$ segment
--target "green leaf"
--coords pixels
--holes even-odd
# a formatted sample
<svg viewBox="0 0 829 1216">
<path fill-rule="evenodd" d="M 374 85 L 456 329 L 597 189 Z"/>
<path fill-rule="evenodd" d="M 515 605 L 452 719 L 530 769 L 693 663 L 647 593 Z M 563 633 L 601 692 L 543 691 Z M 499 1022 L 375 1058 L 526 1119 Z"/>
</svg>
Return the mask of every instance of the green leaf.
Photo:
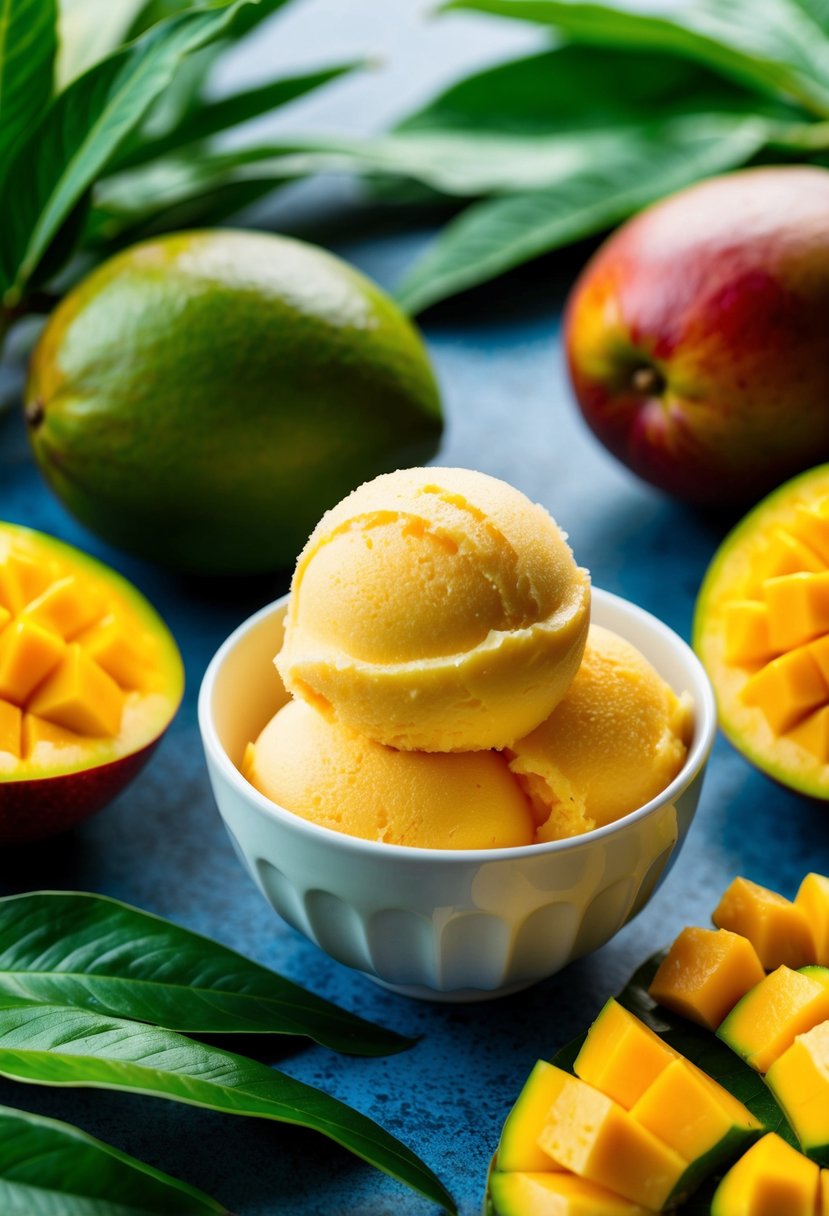
<svg viewBox="0 0 829 1216">
<path fill-rule="evenodd" d="M 64 87 L 83 72 L 119 47 L 126 38 L 131 25 L 146 0 L 59 0 L 59 46 L 57 64 L 57 79 L 60 86 Z"/>
<path fill-rule="evenodd" d="M 395 127 L 397 132 L 453 131 L 530 135 L 552 135 L 589 130 L 609 130 L 637 123 L 652 123 L 655 115 L 663 119 L 694 113 L 762 113 L 782 119 L 802 119 L 804 113 L 722 78 L 701 65 L 668 53 L 567 44 L 531 56 L 508 61 L 474 74 L 453 85 Z"/>
<path fill-rule="evenodd" d="M 372 1165 L 404 1183 L 449 1211 L 454 1211 L 454 1201 L 431 1170 L 408 1148 L 371 1120 L 328 1095 L 256 1061 L 184 1037 L 173 1032 L 60 1005 L 21 1004 L 11 997 L 0 1000 L 0 1076 L 43 1085 L 92 1087 L 137 1092 L 222 1112 L 291 1123 L 320 1132 Z"/>
<path fill-rule="evenodd" d="M 54 81 L 54 66 L 57 44 L 57 16 L 55 0 L 0 0 L 0 158 L 4 159 L 23 133 L 27 132 L 50 103 Z"/>
<path fill-rule="evenodd" d="M 449 223 L 410 271 L 396 293 L 400 304 L 413 313 L 460 291 L 486 281 L 541 254 L 606 229 L 651 202 L 702 177 L 745 162 L 765 143 L 768 131 L 763 119 L 701 116 L 697 119 L 678 119 L 663 125 L 633 131 L 606 147 L 605 154 L 569 173 L 563 171 L 557 184 L 548 188 L 487 200 L 471 206 Z"/>
<path fill-rule="evenodd" d="M 163 919 L 107 897 L 83 893 L 37 892 L 0 899 L 0 993 L 25 999 L 72 1006 L 195 1033 L 275 1033 L 307 1036 L 335 1050 L 368 1055 L 386 1054 L 411 1046 L 411 1041 L 366 1022 L 225 947 Z"/>
<path fill-rule="evenodd" d="M 701 0 L 665 14 L 636 13 L 624 3 L 592 3 L 581 0 L 448 0 L 443 9 L 470 9 L 547 25 L 561 31 L 574 41 L 602 46 L 668 52 L 707 64 L 710 68 L 767 92 L 793 99 L 820 115 L 829 115 L 829 44 L 818 22 L 795 0 L 764 0 L 760 7 L 752 0 Z"/>
<path fill-rule="evenodd" d="M 5 303 L 14 306 L 67 216 L 114 156 L 122 144 L 172 78 L 186 55 L 221 35 L 241 6 L 257 0 L 239 0 L 181 14 L 155 26 L 136 42 L 110 56 L 73 82 L 54 102 L 39 125 L 13 158 L 0 195 L 4 223 L 0 236 L 0 262 Z M 27 190 L 19 189 L 20 181 L 27 181 Z"/>
<path fill-rule="evenodd" d="M 227 1209 L 200 1191 L 141 1162 L 67 1124 L 22 1111 L 0 1106 L 0 1211 L 6 1216 L 58 1213 L 62 1216 L 157 1216 L 162 1212 L 167 1216 L 227 1216 Z"/>
<path fill-rule="evenodd" d="M 311 73 L 275 79 L 260 86 L 211 101 L 203 102 L 189 111 L 173 129 L 158 137 L 140 140 L 128 154 L 120 156 L 115 163 L 114 172 L 159 158 L 186 145 L 202 141 L 260 116 L 288 103 L 361 66 L 356 61 L 323 68 Z"/>
</svg>

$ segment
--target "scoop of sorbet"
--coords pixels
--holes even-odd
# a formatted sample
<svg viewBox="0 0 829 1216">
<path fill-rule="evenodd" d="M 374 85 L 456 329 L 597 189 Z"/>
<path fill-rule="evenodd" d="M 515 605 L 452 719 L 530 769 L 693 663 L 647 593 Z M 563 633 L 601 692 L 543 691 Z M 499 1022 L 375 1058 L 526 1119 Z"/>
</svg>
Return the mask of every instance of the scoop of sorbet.
<svg viewBox="0 0 829 1216">
<path fill-rule="evenodd" d="M 588 574 L 576 565 L 562 532 L 547 512 L 508 484 L 484 474 L 461 469 L 423 468 L 388 473 L 358 488 L 322 518 L 299 557 L 294 576 L 284 645 L 275 662 L 288 690 L 373 740 L 404 750 L 461 751 L 503 748 L 530 731 L 547 717 L 566 692 L 581 660 L 588 626 L 590 595 Z"/>
<path fill-rule="evenodd" d="M 487 848 L 524 845 L 533 842 L 534 826 L 528 802 L 500 753 L 486 752 L 447 755 L 397 751 L 374 742 L 325 717 L 302 701 L 292 701 L 276 714 L 248 750 L 243 769 L 248 780 L 274 802 L 297 815 L 346 834 L 397 845 L 445 849 Z"/>
<path fill-rule="evenodd" d="M 532 803 L 540 842 L 582 833 L 615 820 L 645 804 L 665 788 L 683 765 L 692 724 L 690 695 L 683 693 L 679 698 L 634 645 L 601 626 L 591 624 L 583 662 L 566 695 L 546 721 L 509 749 L 510 767 L 522 783 Z"/>
</svg>

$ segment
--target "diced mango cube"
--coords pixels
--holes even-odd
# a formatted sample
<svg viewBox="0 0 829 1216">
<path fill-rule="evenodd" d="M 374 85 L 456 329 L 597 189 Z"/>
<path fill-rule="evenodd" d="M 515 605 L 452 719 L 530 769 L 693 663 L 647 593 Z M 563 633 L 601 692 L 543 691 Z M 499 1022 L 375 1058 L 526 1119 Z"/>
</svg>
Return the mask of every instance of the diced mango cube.
<svg viewBox="0 0 829 1216">
<path fill-rule="evenodd" d="M 829 1164 L 829 1021 L 825 1021 L 809 1031 L 797 1036 L 792 1044 L 773 1064 L 766 1075 L 766 1082 L 782 1108 L 804 1151 L 823 1164 Z"/>
<path fill-rule="evenodd" d="M 68 640 L 88 626 L 101 615 L 102 607 L 98 597 L 83 587 L 81 580 L 73 575 L 69 575 L 56 581 L 49 586 L 35 599 L 28 604 L 21 614 L 22 619 L 30 620 Z"/>
<path fill-rule="evenodd" d="M 758 555 L 755 567 L 755 573 L 761 584 L 769 578 L 805 571 L 818 573 L 825 569 L 825 564 L 815 552 L 789 531 L 780 527 L 770 529 L 767 542 L 762 552 Z"/>
<path fill-rule="evenodd" d="M 32 758 L 36 750 L 40 745 L 45 744 L 52 748 L 57 747 L 62 749 L 83 747 L 84 742 L 83 738 L 59 725 L 29 713 L 24 713 L 22 723 L 22 755 L 28 759 Z"/>
<path fill-rule="evenodd" d="M 606 1189 L 569 1173 L 495 1172 L 490 1177 L 490 1193 L 498 1216 L 653 1216 L 648 1210 Z"/>
<path fill-rule="evenodd" d="M 686 1171 L 688 1163 L 683 1157 L 638 1123 L 627 1111 L 598 1090 L 579 1079 L 564 1074 L 566 1079 L 549 1113 L 546 1124 L 539 1137 L 539 1146 L 567 1170 L 653 1210 L 661 1209 Z"/>
<path fill-rule="evenodd" d="M 79 635 L 76 639 L 93 660 L 123 688 L 127 690 L 144 688 L 147 682 L 147 663 L 141 652 L 115 616 L 109 615 Z"/>
<path fill-rule="evenodd" d="M 711 1216 L 818 1216 L 820 1168 L 774 1133 L 770 1133 L 753 1145 L 731 1168 L 718 1186 L 711 1204 Z"/>
<path fill-rule="evenodd" d="M 794 517 L 791 527 L 791 533 L 804 543 L 810 549 L 829 567 L 829 505 L 824 501 L 808 507 L 801 503 L 796 504 Z"/>
<path fill-rule="evenodd" d="M 810 711 L 829 701 L 829 687 L 808 647 L 800 647 L 776 658 L 749 677 L 742 689 L 742 699 L 746 705 L 755 706 L 761 710 L 773 731 L 779 735 L 790 729 Z"/>
<path fill-rule="evenodd" d="M 816 962 L 824 967 L 829 966 L 829 877 L 815 873 L 809 873 L 801 883 L 793 903 L 803 911 L 810 929 L 815 944 Z"/>
<path fill-rule="evenodd" d="M 22 755 L 22 712 L 19 707 L 6 700 L 0 700 L 0 752 L 6 752 L 18 758 Z"/>
<path fill-rule="evenodd" d="M 59 637 L 32 622 L 18 620 L 6 626 L 0 634 L 0 696 L 18 705 L 25 705 L 32 692 L 58 664 L 66 652 L 66 645 Z"/>
<path fill-rule="evenodd" d="M 810 753 L 821 763 L 829 763 L 829 704 L 812 712 L 785 733 L 787 738 L 793 741 Z"/>
<path fill-rule="evenodd" d="M 683 1059 L 677 1059 L 668 1066 L 644 1093 L 631 1110 L 632 1117 L 680 1154 L 686 1161 L 700 1164 L 698 1181 L 709 1175 L 725 1161 L 733 1157 L 757 1137 L 761 1125 L 744 1106 L 740 1106 L 740 1113 L 735 1115 L 733 1102 L 726 1106 L 720 1099 L 717 1085 Z"/>
<path fill-rule="evenodd" d="M 770 660 L 777 652 L 771 643 L 769 612 L 765 603 L 757 600 L 739 600 L 735 599 L 724 605 L 723 618 L 725 645 L 725 658 L 728 663 L 749 665 Z"/>
<path fill-rule="evenodd" d="M 112 737 L 119 731 L 125 695 L 112 678 L 99 668 L 77 643 L 71 643 L 61 664 L 36 692 L 29 705 L 31 712 L 80 735 Z"/>
<path fill-rule="evenodd" d="M 723 929 L 715 930 L 687 926 L 678 936 L 658 969 L 649 988 L 649 994 L 662 1005 L 714 1031 L 746 991 L 765 979 L 765 971 L 751 942 L 740 934 Z"/>
<path fill-rule="evenodd" d="M 800 572 L 769 579 L 763 583 L 763 594 L 768 610 L 770 639 L 774 650 L 779 652 L 793 649 L 829 631 L 829 570 L 820 573 Z"/>
<path fill-rule="evenodd" d="M 630 1109 L 655 1079 L 679 1054 L 633 1014 L 612 998 L 605 1005 L 590 1028 L 573 1066 L 576 1076 L 600 1090 L 626 1109 Z"/>
<path fill-rule="evenodd" d="M 538 1061 L 533 1068 L 503 1126 L 497 1154 L 497 1169 L 503 1171 L 527 1171 L 532 1172 L 558 1168 L 538 1146 L 537 1140 L 546 1122 L 550 1110 L 563 1085 L 564 1072 L 545 1061 Z"/>
<path fill-rule="evenodd" d="M 742 877 L 737 877 L 730 884 L 712 915 L 715 926 L 741 935 L 751 942 L 764 968 L 771 971 L 783 964 L 795 969 L 816 961 L 815 945 L 809 925 L 802 909 L 775 892 Z"/>
<path fill-rule="evenodd" d="M 25 553 L 7 551 L 5 555 L 0 561 L 0 602 L 13 616 L 19 614 L 31 600 L 41 593 L 54 577 L 54 568 L 51 564 L 42 562 Z"/>
<path fill-rule="evenodd" d="M 808 973 L 781 966 L 745 995 L 719 1027 L 716 1034 L 754 1069 L 764 1074 L 789 1047 L 797 1035 L 802 1034 L 829 1018 L 829 985 L 821 982 Z"/>
</svg>

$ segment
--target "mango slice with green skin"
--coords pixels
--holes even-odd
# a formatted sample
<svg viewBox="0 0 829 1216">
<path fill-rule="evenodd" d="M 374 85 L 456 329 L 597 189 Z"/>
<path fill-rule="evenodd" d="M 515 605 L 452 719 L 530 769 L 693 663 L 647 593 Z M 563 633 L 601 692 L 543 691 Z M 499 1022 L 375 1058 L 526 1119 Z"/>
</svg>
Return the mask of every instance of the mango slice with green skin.
<svg viewBox="0 0 829 1216">
<path fill-rule="evenodd" d="M 741 935 L 751 942 L 765 970 L 771 971 L 782 965 L 796 969 L 815 963 L 817 959 L 814 936 L 803 908 L 771 890 L 742 877 L 736 877 L 724 893 L 712 916 L 715 925 Z"/>
<path fill-rule="evenodd" d="M 712 1200 L 710 1216 L 784 1216 L 819 1216 L 820 1171 L 818 1166 L 772 1132 L 762 1138 L 735 1163 L 721 1181 Z"/>
<path fill-rule="evenodd" d="M 717 1030 L 717 1036 L 758 1072 L 763 1073 L 790 1047 L 797 1035 L 802 1034 L 829 1018 L 829 982 L 823 978 L 824 969 L 809 967 L 797 972 L 782 965 L 743 997 Z"/>
<path fill-rule="evenodd" d="M 496 1160 L 498 1171 L 518 1171 L 531 1173 L 558 1168 L 546 1153 L 538 1147 L 537 1141 L 545 1124 L 549 1111 L 562 1088 L 566 1074 L 554 1066 L 544 1061 L 537 1061 L 504 1124 L 500 1138 Z"/>
<path fill-rule="evenodd" d="M 714 930 L 686 926 L 675 940 L 649 986 L 649 993 L 658 1003 L 711 1030 L 715 1030 L 746 992 L 765 978 L 765 971 L 752 944 L 743 935 L 723 929 Z"/>
<path fill-rule="evenodd" d="M 650 1210 L 594 1184 L 567 1173 L 494 1172 L 490 1177 L 490 1211 L 493 1216 L 652 1216 Z"/>
<path fill-rule="evenodd" d="M 815 954 L 817 963 L 823 966 L 829 966 L 829 877 L 815 873 L 811 873 L 806 875 L 801 883 L 794 901 L 796 906 L 802 910 L 807 919 L 815 946 Z"/>
<path fill-rule="evenodd" d="M 818 798 L 829 798 L 829 465 L 820 466 L 785 483 L 754 508 L 722 542 L 705 576 L 697 599 L 692 642 L 710 677 L 717 697 L 720 725 L 731 743 L 760 769 L 787 786 Z"/>
<path fill-rule="evenodd" d="M 792 1044 L 775 1062 L 766 1074 L 766 1082 L 785 1113 L 798 1138 L 803 1152 L 823 1165 L 829 1165 L 829 1022 L 824 1022 L 803 1034 L 797 1036 Z"/>
<path fill-rule="evenodd" d="M 183 667 L 174 639 L 152 607 L 130 583 L 100 562 L 53 538 L 13 524 L 0 523 L 0 843 L 40 839 L 80 821 L 107 803 L 139 770 L 175 714 L 183 692 Z"/>
</svg>

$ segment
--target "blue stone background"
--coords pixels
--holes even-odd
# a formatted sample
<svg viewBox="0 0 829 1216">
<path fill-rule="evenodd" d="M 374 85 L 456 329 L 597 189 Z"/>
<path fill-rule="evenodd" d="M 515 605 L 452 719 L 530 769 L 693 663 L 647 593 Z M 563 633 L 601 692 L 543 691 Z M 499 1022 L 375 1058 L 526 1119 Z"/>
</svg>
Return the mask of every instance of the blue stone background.
<svg viewBox="0 0 829 1216">
<path fill-rule="evenodd" d="M 183 651 L 189 684 L 182 710 L 146 770 L 107 810 L 69 834 L 47 844 L 5 851 L 0 857 L 0 895 L 44 887 L 86 890 L 113 895 L 221 941 L 363 1015 L 421 1040 L 410 1052 L 386 1059 L 361 1061 L 288 1040 L 267 1057 L 293 1075 L 323 1088 L 376 1119 L 423 1157 L 453 1192 L 463 1216 L 479 1212 L 486 1170 L 502 1122 L 530 1067 L 579 1032 L 645 956 L 668 943 L 685 923 L 706 924 L 723 888 L 738 872 L 792 896 L 807 869 L 829 870 L 826 809 L 777 787 L 720 741 L 714 751 L 696 822 L 669 879 L 642 914 L 607 946 L 542 984 L 511 998 L 469 1006 L 417 1003 L 390 993 L 325 957 L 272 914 L 239 866 L 212 802 L 195 722 L 198 685 L 212 653 L 241 619 L 286 589 L 289 575 L 226 583 L 179 579 L 109 548 L 77 525 L 47 491 L 31 461 L 17 403 L 29 331 L 16 333 L 0 382 L 0 393 L 9 407 L 0 417 L 0 516 L 52 533 L 99 556 L 137 583 L 166 617 Z M 559 333 L 561 304 L 589 249 L 581 246 L 431 311 L 421 322 L 445 397 L 447 427 L 438 462 L 473 467 L 506 479 L 546 506 L 569 533 L 578 560 L 591 570 L 595 584 L 627 597 L 658 615 L 688 638 L 697 585 L 729 521 L 706 518 L 639 483 L 600 449 L 581 421 L 568 391 Z M 240 1216 L 427 1216 L 430 1204 L 321 1137 L 292 1127 L 213 1114 L 171 1103 L 92 1090 L 50 1091 L 0 1080 L 0 1102 L 62 1118 L 209 1192 Z M 528 27 L 468 15 L 429 21 L 422 0 L 304 0 L 285 11 L 224 65 L 217 88 L 231 88 L 283 69 L 298 70 L 370 51 L 384 61 L 376 70 L 342 82 L 263 123 L 261 133 L 377 130 L 469 67 L 532 49 L 540 40 Z M 436 226 L 429 215 L 400 217 L 367 204 L 351 182 L 331 180 L 292 188 L 251 215 L 251 221 L 320 241 L 391 288 Z"/>
</svg>

